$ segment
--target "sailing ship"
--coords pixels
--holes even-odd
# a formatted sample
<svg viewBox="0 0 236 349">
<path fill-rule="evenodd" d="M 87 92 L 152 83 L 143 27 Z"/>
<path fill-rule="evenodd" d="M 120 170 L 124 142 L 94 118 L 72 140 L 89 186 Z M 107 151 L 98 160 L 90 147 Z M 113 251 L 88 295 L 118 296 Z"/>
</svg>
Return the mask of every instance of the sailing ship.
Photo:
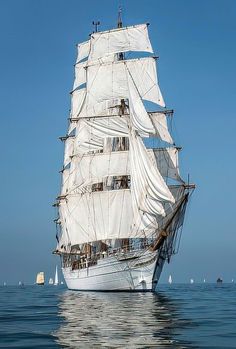
<svg viewBox="0 0 236 349">
<path fill-rule="evenodd" d="M 59 282 L 58 279 L 58 272 L 57 267 L 56 265 L 55 277 L 54 281 L 54 285 L 57 286 Z"/>
<path fill-rule="evenodd" d="M 126 27 L 122 26 L 121 13 L 119 12 L 117 28 L 107 31 L 97 31 L 99 22 L 95 22 L 96 30 L 90 36 L 89 40 L 78 45 L 78 54 L 75 66 L 75 78 L 71 96 L 71 106 L 67 135 L 60 138 L 65 144 L 61 191 L 54 205 L 57 209 L 58 215 L 55 221 L 57 229 L 57 246 L 54 253 L 61 256 L 62 270 L 68 288 L 75 290 L 130 290 L 155 291 L 164 264 L 178 249 L 180 232 L 182 228 L 187 203 L 195 186 L 181 179 L 178 162 L 178 154 L 181 148 L 176 146 L 169 130 L 174 111 L 167 109 L 158 83 L 156 67 L 157 57 L 153 56 L 153 51 L 148 33 L 148 24 L 135 25 Z M 155 104 L 155 111 L 148 111 L 148 107 Z"/>
<path fill-rule="evenodd" d="M 53 278 L 49 278 L 49 283 L 48 281 L 49 285 L 53 285 L 54 281 L 53 283 Z"/>
<path fill-rule="evenodd" d="M 170 284 L 172 284 L 172 277 L 173 276 L 169 275 L 168 282 Z"/>
<path fill-rule="evenodd" d="M 45 280 L 44 279 L 44 272 L 39 272 L 36 277 L 36 284 L 39 285 L 44 285 Z"/>
</svg>

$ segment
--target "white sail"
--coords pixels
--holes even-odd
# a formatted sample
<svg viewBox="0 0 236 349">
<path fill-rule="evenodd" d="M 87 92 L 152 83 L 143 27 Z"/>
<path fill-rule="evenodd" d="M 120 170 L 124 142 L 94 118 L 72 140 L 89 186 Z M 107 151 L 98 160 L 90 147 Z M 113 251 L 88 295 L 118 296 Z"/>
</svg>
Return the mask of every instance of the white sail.
<svg viewBox="0 0 236 349">
<path fill-rule="evenodd" d="M 109 148 L 112 146 L 110 142 L 109 145 L 107 143 L 107 152 L 90 154 L 88 153 L 78 157 L 77 160 L 73 159 L 78 164 L 76 173 L 75 174 L 74 186 L 81 188 L 95 183 L 104 182 L 105 179 L 110 176 L 114 176 L 131 175 L 130 152 L 125 150 L 121 151 L 113 151 Z M 160 173 L 164 177 L 170 178 L 182 182 L 179 172 L 178 159 L 178 149 L 170 147 L 172 148 L 166 148 L 148 149 L 147 153 L 154 166 L 157 167 Z M 67 181 L 69 175 L 65 170 L 65 177 Z M 64 177 L 64 171 L 63 173 L 63 179 Z"/>
<path fill-rule="evenodd" d="M 172 284 L 172 277 L 173 276 L 169 275 L 168 282 L 170 284 Z"/>
<path fill-rule="evenodd" d="M 91 151 L 102 150 L 104 145 L 104 139 L 111 137 L 128 137 L 129 133 L 128 128 L 128 121 L 131 115 L 126 115 L 122 117 L 118 115 L 114 115 L 107 117 L 97 117 L 86 119 L 80 119 L 77 125 L 77 133 L 74 146 L 75 146 L 75 153 L 85 153 Z M 167 127 L 167 116 L 162 113 L 149 113 L 147 117 L 145 113 L 146 118 L 150 117 L 151 123 L 148 119 L 147 127 L 150 127 L 150 131 L 155 132 L 152 135 L 168 143 L 173 144 L 173 141 Z M 148 132 L 144 132 L 144 126 L 140 127 L 137 126 L 136 129 L 140 128 L 139 129 L 139 134 L 143 137 L 149 137 Z M 75 122 L 74 127 L 75 129 L 76 124 Z M 140 125 L 140 121 L 138 121 Z M 147 128 L 145 130 L 148 131 Z"/>
<path fill-rule="evenodd" d="M 132 204 L 134 213 L 133 229 L 144 229 L 148 227 L 157 228 L 158 226 L 157 219 L 157 215 L 165 216 L 165 212 L 163 204 L 165 202 L 175 203 L 175 200 L 159 172 L 158 168 L 154 166 L 149 157 L 146 149 L 140 137 L 133 132 L 130 132 L 130 150 L 131 168 Z"/>
<path fill-rule="evenodd" d="M 174 143 L 172 138 L 169 132 L 167 122 L 167 117 L 164 113 L 150 112 L 148 113 L 151 119 L 155 129 L 157 136 L 162 140 L 168 143 L 172 144 Z"/>
<path fill-rule="evenodd" d="M 155 158 L 154 162 L 162 176 L 167 178 L 171 178 L 178 181 L 183 182 L 183 181 L 180 175 L 179 170 L 178 152 L 179 152 L 178 148 L 172 147 L 167 147 L 165 148 L 154 149 L 153 151 L 149 150 L 150 156 L 152 153 L 155 157 Z"/>
<path fill-rule="evenodd" d="M 63 196 L 67 194 L 75 184 L 75 179 L 77 171 L 77 167 L 78 165 L 74 158 L 72 158 L 70 164 L 69 162 L 68 168 L 64 168 L 62 171 L 62 184 L 61 195 Z"/>
<path fill-rule="evenodd" d="M 64 161 L 64 167 L 66 167 L 71 161 L 71 157 L 73 154 L 74 141 L 74 137 L 69 137 L 65 140 L 65 144 Z"/>
<path fill-rule="evenodd" d="M 86 70 L 87 62 L 83 63 L 80 63 L 75 65 L 75 78 L 74 82 L 73 89 L 74 90 L 80 86 L 81 85 L 85 83 L 86 83 Z"/>
<path fill-rule="evenodd" d="M 94 183 L 104 182 L 105 179 L 110 176 L 115 176 L 130 175 L 129 156 L 128 151 L 124 151 L 118 152 L 119 151 L 113 152 L 103 153 L 99 153 L 92 155 L 85 155 L 78 159 L 78 170 L 76 174 L 75 185 L 79 187 L 93 184 Z"/>
<path fill-rule="evenodd" d="M 81 110 L 86 94 L 86 89 L 84 88 L 80 88 L 82 89 L 75 90 L 72 92 L 71 105 L 71 110 L 70 117 L 72 118 L 77 118 Z"/>
<path fill-rule="evenodd" d="M 95 60 L 103 57 L 109 55 L 113 55 L 117 53 L 129 51 L 134 51 L 153 52 L 150 41 L 148 35 L 147 24 L 140 24 L 142 25 L 137 25 L 123 28 L 119 28 L 103 32 L 99 32 L 91 34 L 91 49 L 89 57 L 90 60 Z"/>
<path fill-rule="evenodd" d="M 78 49 L 77 63 L 78 62 L 82 60 L 87 57 L 88 57 L 90 49 L 90 40 L 85 42 L 84 42 L 77 45 Z"/>
<path fill-rule="evenodd" d="M 144 106 L 134 81 L 130 74 L 127 74 L 127 78 L 129 91 L 129 101 L 130 119 L 132 127 L 140 133 L 144 133 L 146 135 L 152 134 L 156 132 L 150 118 Z"/>
<path fill-rule="evenodd" d="M 54 281 L 54 285 L 58 285 L 59 281 L 58 280 L 58 274 L 57 265 L 56 268 Z"/>
<path fill-rule="evenodd" d="M 62 200 L 60 204 L 60 211 L 62 231 L 63 233 L 58 248 L 63 250 L 64 246 L 73 245 L 101 240 L 132 237 L 138 235 L 130 230 L 132 215 L 130 190 L 124 189 L 118 189 L 120 190 L 102 191 L 81 194 L 69 195 L 66 200 Z"/>
<path fill-rule="evenodd" d="M 159 105 L 165 108 L 165 103 L 163 98 L 158 84 L 156 67 L 156 63 L 155 58 L 149 57 L 141 59 L 134 60 L 130 60 L 124 61 L 124 65 L 125 64 L 130 77 L 132 78 L 133 82 L 137 89 L 141 98 L 145 100 L 150 101 Z"/>
<path fill-rule="evenodd" d="M 87 93 L 85 103 L 80 115 L 82 117 L 96 115 L 96 105 L 105 101 L 120 98 L 129 98 L 129 90 L 127 72 L 131 76 L 134 84 L 141 98 L 163 106 L 165 106 L 163 98 L 161 94 L 157 79 L 155 58 L 150 57 L 144 58 L 110 62 L 99 64 L 89 64 L 87 67 Z M 142 80 L 138 73 L 140 69 L 142 73 Z"/>
</svg>

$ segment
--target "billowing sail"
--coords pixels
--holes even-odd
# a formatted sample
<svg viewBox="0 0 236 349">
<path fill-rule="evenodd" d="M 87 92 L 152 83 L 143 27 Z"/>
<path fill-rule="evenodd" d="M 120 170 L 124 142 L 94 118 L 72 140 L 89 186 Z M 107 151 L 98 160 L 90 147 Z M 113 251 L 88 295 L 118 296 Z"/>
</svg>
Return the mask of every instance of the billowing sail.
<svg viewBox="0 0 236 349">
<path fill-rule="evenodd" d="M 111 147 L 111 143 L 107 145 L 108 151 L 100 153 L 98 152 L 92 155 L 88 152 L 82 156 L 78 154 L 78 159 L 73 159 L 74 163 L 78 163 L 78 167 L 74 174 L 74 180 L 71 189 L 76 187 L 82 191 L 86 187 L 93 184 L 105 181 L 107 177 L 114 176 L 131 175 L 131 156 L 130 151 L 126 150 L 122 151 L 109 151 Z M 167 177 L 182 182 L 179 171 L 178 160 L 178 149 L 174 147 L 147 149 L 146 152 L 149 160 L 155 168 L 157 168 L 162 177 Z M 64 170 L 63 177 L 67 182 L 70 170 Z M 73 174 L 73 171 L 71 171 L 71 178 Z"/>
<path fill-rule="evenodd" d="M 86 102 L 84 105 L 80 116 L 82 117 L 96 115 L 96 107 L 100 104 L 113 99 L 129 98 L 130 94 L 130 85 L 129 81 L 131 80 L 136 89 L 139 96 L 143 99 L 160 105 L 164 107 L 165 105 L 158 83 L 156 72 L 156 63 L 154 58 L 150 57 L 135 59 L 120 61 L 116 61 L 101 63 L 89 63 L 86 68 L 87 72 L 87 81 Z"/>
<path fill-rule="evenodd" d="M 142 25 L 137 25 L 123 28 L 119 28 L 107 31 L 93 33 L 90 40 L 85 42 L 78 45 L 78 53 L 77 62 L 78 62 L 89 56 L 89 60 L 95 60 L 100 59 L 107 56 L 116 54 L 121 52 L 134 51 L 153 52 L 150 41 L 148 35 L 147 24 L 140 24 Z"/>
</svg>

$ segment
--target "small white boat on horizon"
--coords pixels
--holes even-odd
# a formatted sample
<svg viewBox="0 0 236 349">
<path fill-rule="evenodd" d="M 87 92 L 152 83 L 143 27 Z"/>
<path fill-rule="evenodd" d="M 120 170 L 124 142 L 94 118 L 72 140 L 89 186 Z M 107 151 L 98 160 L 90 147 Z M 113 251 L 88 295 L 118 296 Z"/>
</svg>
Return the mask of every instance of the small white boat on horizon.
<svg viewBox="0 0 236 349">
<path fill-rule="evenodd" d="M 172 277 L 173 276 L 169 275 L 168 282 L 170 284 L 172 284 L 173 280 L 172 282 Z"/>
</svg>

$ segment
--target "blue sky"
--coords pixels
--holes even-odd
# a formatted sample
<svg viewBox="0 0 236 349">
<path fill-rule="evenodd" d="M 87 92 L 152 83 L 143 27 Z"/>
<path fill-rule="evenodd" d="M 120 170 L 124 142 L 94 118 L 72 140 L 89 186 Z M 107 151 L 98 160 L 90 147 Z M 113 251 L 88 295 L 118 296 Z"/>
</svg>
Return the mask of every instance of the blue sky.
<svg viewBox="0 0 236 349">
<path fill-rule="evenodd" d="M 84 2 L 75 0 L 0 0 L 0 41 L 1 45 L 0 64 L 1 177 L 0 226 L 1 237 L 0 250 L 0 282 L 15 283 L 22 279 L 27 283 L 33 283 L 37 271 L 44 270 L 47 278 L 53 275 L 55 266 L 60 261 L 50 253 L 55 245 L 54 209 L 50 206 L 59 192 L 60 178 L 58 172 L 61 168 L 63 148 L 57 138 L 65 134 L 70 100 L 69 94 L 73 81 L 73 66 L 76 54 L 75 44 L 85 40 L 92 29 L 91 21 L 101 20 L 101 30 L 116 26 L 118 1 L 106 0 Z M 197 186 L 188 210 L 179 253 L 164 270 L 161 281 L 165 282 L 170 272 L 176 282 L 188 282 L 191 276 L 199 282 L 204 278 L 212 282 L 220 275 L 226 281 L 236 278 L 235 261 L 236 252 L 235 203 L 235 178 L 236 122 L 235 109 L 236 91 L 235 86 L 236 38 L 236 2 L 232 0 L 221 1 L 217 0 L 154 0 L 138 1 L 122 1 L 124 26 L 148 22 L 151 40 L 156 53 L 160 57 L 158 68 L 161 88 L 168 108 L 175 108 L 174 125 L 174 136 L 177 144 L 182 146 L 181 159 L 182 174 L 186 179 L 188 173 Z"/>
</svg>

